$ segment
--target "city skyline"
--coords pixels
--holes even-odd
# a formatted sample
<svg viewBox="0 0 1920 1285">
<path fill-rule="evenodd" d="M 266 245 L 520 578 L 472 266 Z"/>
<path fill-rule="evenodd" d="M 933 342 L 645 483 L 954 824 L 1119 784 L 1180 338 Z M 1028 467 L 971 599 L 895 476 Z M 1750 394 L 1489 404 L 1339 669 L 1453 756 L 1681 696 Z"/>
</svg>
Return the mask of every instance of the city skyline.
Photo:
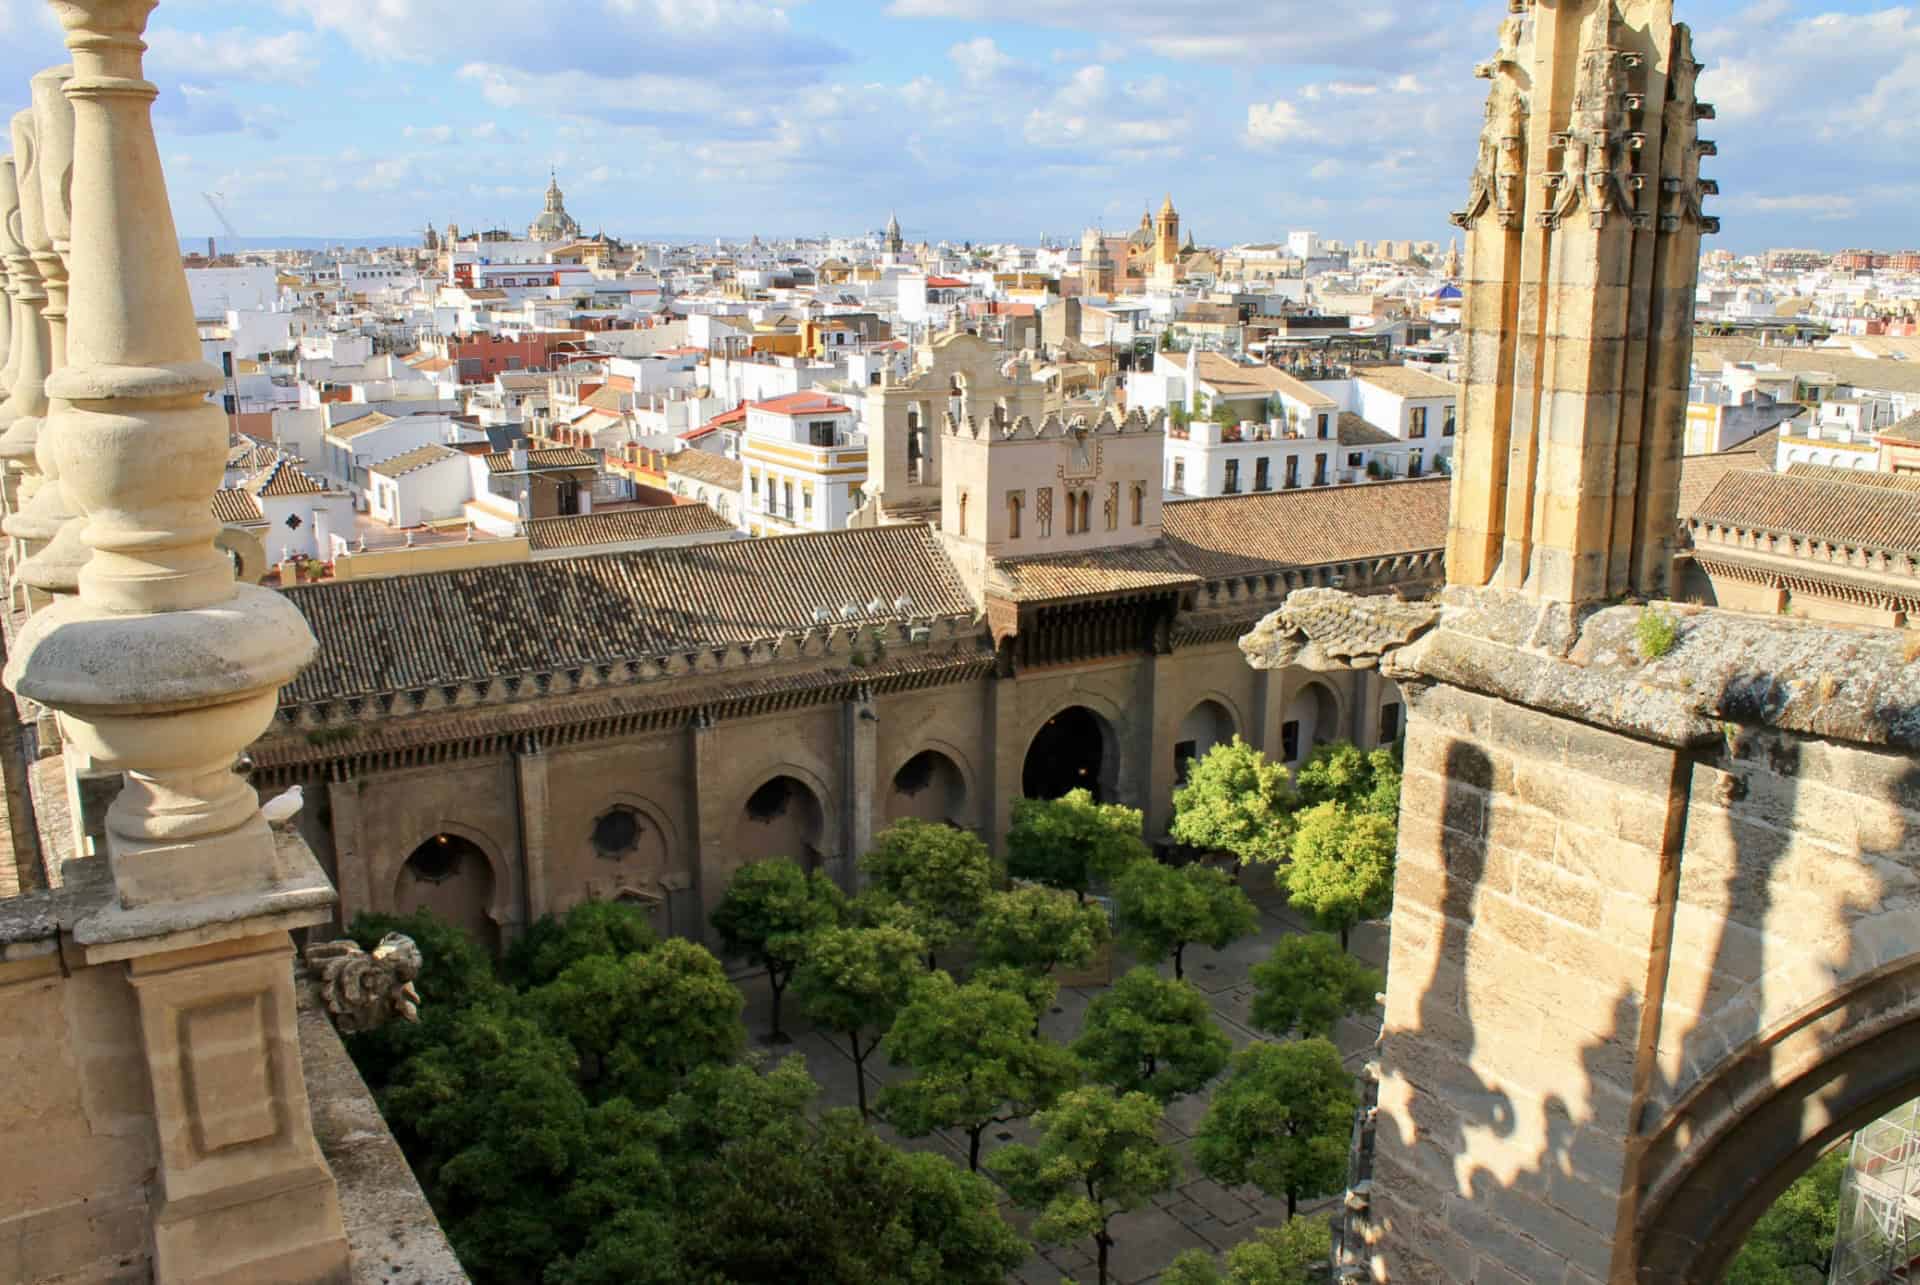
<svg viewBox="0 0 1920 1285">
<path fill-rule="evenodd" d="M 781 0 L 596 0 L 582 19 L 542 32 L 498 1 L 387 0 L 373 12 L 335 0 L 288 0 L 251 12 L 192 1 L 162 6 L 150 35 L 149 71 L 163 91 L 155 111 L 180 232 L 195 237 L 220 232 L 200 193 L 218 192 L 243 236 L 395 236 L 452 219 L 466 226 L 523 226 L 555 167 L 581 225 L 615 235 L 712 236 L 858 234 L 898 210 L 909 239 L 1035 240 L 1097 223 L 1119 232 L 1171 189 L 1189 230 L 1213 245 L 1272 238 L 1302 227 L 1339 239 L 1446 238 L 1445 215 L 1462 201 L 1483 99 L 1472 73 L 1503 4 L 1359 4 L 1333 11 L 1287 0 L 1249 24 L 1240 10 L 1189 0 L 1092 6 L 1067 0 L 894 0 L 832 5 Z M 1899 107 L 1898 86 L 1920 82 L 1920 12 L 1867 0 L 1701 0 L 1679 14 L 1694 25 L 1720 155 L 1709 164 L 1726 233 L 1708 244 L 1747 253 L 1771 246 L 1903 248 L 1913 235 L 1902 213 L 1920 194 L 1920 130 Z M 44 5 L 0 0 L 0 68 L 12 85 L 64 55 Z"/>
</svg>

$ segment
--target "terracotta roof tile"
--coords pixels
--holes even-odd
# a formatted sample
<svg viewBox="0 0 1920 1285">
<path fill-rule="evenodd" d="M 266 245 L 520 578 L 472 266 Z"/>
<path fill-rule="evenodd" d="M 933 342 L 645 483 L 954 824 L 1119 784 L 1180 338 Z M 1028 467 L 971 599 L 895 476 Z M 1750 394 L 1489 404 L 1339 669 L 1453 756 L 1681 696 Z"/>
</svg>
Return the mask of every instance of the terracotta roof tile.
<svg viewBox="0 0 1920 1285">
<path fill-rule="evenodd" d="M 742 484 L 743 468 L 738 460 L 730 459 L 713 452 L 689 448 L 669 456 L 664 463 L 664 471 L 669 475 L 678 474 L 708 485 L 737 490 Z"/>
<path fill-rule="evenodd" d="M 1899 421 L 1877 434 L 1881 438 L 1903 442 L 1920 443 L 1920 413 L 1916 413 Z"/>
<path fill-rule="evenodd" d="M 1786 474 L 1793 477 L 1840 482 L 1920 493 L 1920 475 L 1839 468 L 1832 466 L 1798 462 L 1787 467 Z"/>
<path fill-rule="evenodd" d="M 213 492 L 211 507 L 213 518 L 224 525 L 247 525 L 264 521 L 262 510 L 252 494 L 243 488 L 224 488 Z"/>
<path fill-rule="evenodd" d="M 1840 545 L 1920 552 L 1920 503 L 1908 489 L 1858 480 L 1744 470 L 1732 472 L 1723 477 L 1693 515 L 1695 522 L 1750 531 L 1763 531 Z"/>
<path fill-rule="evenodd" d="M 1391 433 L 1373 424 L 1360 415 L 1342 411 L 1337 418 L 1338 441 L 1341 446 L 1373 446 L 1399 444 L 1399 440 Z"/>
<path fill-rule="evenodd" d="M 1242 496 L 1173 501 L 1164 505 L 1164 530 L 1181 563 L 1207 580 L 1289 567 L 1312 566 L 1443 549 L 1449 520 L 1450 479 L 1435 477 L 1415 480 L 1300 489 Z"/>
<path fill-rule="evenodd" d="M 1436 398 L 1458 396 L 1458 386 L 1422 371 L 1403 365 L 1356 366 L 1353 370 L 1353 377 L 1399 396 L 1417 398 Z"/>
<path fill-rule="evenodd" d="M 528 468 L 533 470 L 555 468 L 577 469 L 598 467 L 599 461 L 593 454 L 578 448 L 562 447 L 528 451 Z M 495 473 L 516 471 L 511 452 L 496 452 L 485 455 L 488 471 Z"/>
<path fill-rule="evenodd" d="M 1180 562 L 1164 542 L 1143 545 L 995 560 L 987 587 L 994 596 L 1017 602 L 1037 602 L 1196 587 L 1201 581 Z"/>
<path fill-rule="evenodd" d="M 910 598 L 915 617 L 973 614 L 974 606 L 926 525 L 912 524 L 493 566 L 440 573 L 295 586 L 284 591 L 306 617 L 320 643 L 318 659 L 283 691 L 282 703 L 293 704 L 638 659 L 714 645 L 760 640 L 815 627 L 817 609 L 839 614 L 843 606 Z"/>
<path fill-rule="evenodd" d="M 257 497 L 278 498 L 323 493 L 325 489 L 320 483 L 303 471 L 291 456 L 284 456 L 245 484 L 247 490 Z"/>
<path fill-rule="evenodd" d="M 1281 394 L 1318 409 L 1337 409 L 1337 402 L 1326 394 L 1274 367 L 1263 365 L 1242 365 L 1221 354 L 1203 351 L 1199 354 L 1198 379 L 1222 395 L 1230 397 Z"/>
<path fill-rule="evenodd" d="M 704 503 L 625 509 L 574 516 L 529 520 L 524 526 L 534 552 L 664 539 L 697 534 L 732 532 L 737 528 Z"/>
<path fill-rule="evenodd" d="M 396 478 L 415 470 L 433 465 L 449 459 L 464 458 L 462 452 L 440 444 L 431 443 L 370 466 L 369 471 L 388 478 Z"/>
<path fill-rule="evenodd" d="M 1683 521 L 1690 517 L 1727 473 L 1738 470 L 1771 471 L 1773 459 L 1770 451 L 1766 454 L 1728 451 L 1707 455 L 1686 456 L 1682 459 L 1678 491 L 1677 516 Z"/>
</svg>

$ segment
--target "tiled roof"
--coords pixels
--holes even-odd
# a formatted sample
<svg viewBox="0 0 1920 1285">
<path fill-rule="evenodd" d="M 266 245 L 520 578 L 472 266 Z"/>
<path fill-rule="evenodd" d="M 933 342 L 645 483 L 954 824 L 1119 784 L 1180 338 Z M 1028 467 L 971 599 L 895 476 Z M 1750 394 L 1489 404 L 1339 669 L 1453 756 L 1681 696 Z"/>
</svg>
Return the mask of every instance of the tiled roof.
<svg viewBox="0 0 1920 1285">
<path fill-rule="evenodd" d="M 325 489 L 319 482 L 304 472 L 291 456 L 284 456 L 245 484 L 246 489 L 256 497 L 278 498 L 322 493 Z"/>
<path fill-rule="evenodd" d="M 1164 530 L 1181 563 L 1205 579 L 1260 573 L 1284 567 L 1311 566 L 1443 549 L 1449 520 L 1450 479 L 1437 477 L 1416 480 L 1300 489 L 1241 496 L 1174 501 L 1164 505 Z"/>
<path fill-rule="evenodd" d="M 1686 456 L 1681 461 L 1676 515 L 1683 521 L 1690 517 L 1727 473 L 1738 470 L 1771 470 L 1773 462 L 1772 452 L 1762 453 L 1727 451 L 1714 454 Z"/>
<path fill-rule="evenodd" d="M 280 451 L 271 444 L 245 440 L 230 446 L 226 467 L 231 470 L 251 473 L 270 466 L 280 457 Z"/>
<path fill-rule="evenodd" d="M 585 405 L 617 415 L 622 412 L 622 393 L 618 390 L 610 387 L 602 386 L 582 400 Z"/>
<path fill-rule="evenodd" d="M 680 450 L 664 461 L 664 471 L 668 474 L 678 474 L 712 486 L 736 490 L 741 486 L 743 471 L 740 461 L 727 458 L 716 453 L 697 449 Z"/>
<path fill-rule="evenodd" d="M 1789 476 L 1850 483 L 1920 493 L 1920 475 L 1841 468 L 1832 466 L 1800 462 L 1790 465 L 1786 472 Z"/>
<path fill-rule="evenodd" d="M 528 451 L 527 469 L 532 470 L 558 468 L 572 469 L 597 467 L 598 461 L 593 455 L 579 448 L 564 447 Z M 489 471 L 495 473 L 516 471 L 511 452 L 489 453 L 485 458 Z"/>
<path fill-rule="evenodd" d="M 245 488 L 224 488 L 213 492 L 211 507 L 213 518 L 224 525 L 246 525 L 263 521 L 263 514 L 256 499 Z"/>
<path fill-rule="evenodd" d="M 1920 552 L 1920 504 L 1907 489 L 1859 480 L 1744 470 L 1725 475 L 1693 515 L 1695 522 L 1752 531 L 1765 531 L 1834 544 Z"/>
<path fill-rule="evenodd" d="M 336 425 L 327 430 L 327 435 L 342 440 L 350 440 L 359 435 L 395 422 L 395 417 L 379 411 L 375 411 Z"/>
<path fill-rule="evenodd" d="M 574 516 L 529 520 L 524 527 L 535 552 L 662 539 L 698 534 L 731 532 L 736 528 L 704 503 L 625 509 Z"/>
<path fill-rule="evenodd" d="M 1176 559 L 1164 541 L 1148 545 L 1088 550 L 1081 552 L 995 560 L 990 573 L 989 588 L 994 596 L 1017 602 L 1037 602 L 1150 591 L 1161 591 L 1199 585 L 1199 579 Z"/>
<path fill-rule="evenodd" d="M 1429 398 L 1457 396 L 1458 390 L 1456 385 L 1421 371 L 1402 365 L 1357 366 L 1352 372 L 1355 378 L 1402 397 Z"/>
<path fill-rule="evenodd" d="M 1280 394 L 1319 409 L 1331 409 L 1338 406 L 1334 399 L 1280 370 L 1267 365 L 1242 365 L 1220 354 L 1202 351 L 1198 356 L 1198 379 L 1223 396 L 1232 397 Z"/>
<path fill-rule="evenodd" d="M 801 391 L 772 399 L 751 403 L 751 409 L 789 416 L 828 414 L 851 414 L 851 407 L 824 394 L 810 391 Z"/>
<path fill-rule="evenodd" d="M 1776 456 L 1783 423 L 1772 427 L 1728 447 L 1719 454 L 1726 455 L 1742 454 L 1757 455 L 1767 461 L 1766 467 L 1771 468 Z"/>
<path fill-rule="evenodd" d="M 1920 413 L 1916 413 L 1897 422 L 1878 434 L 1880 438 L 1903 442 L 1920 443 Z"/>
<path fill-rule="evenodd" d="M 1360 415 L 1342 411 L 1338 417 L 1337 424 L 1339 444 L 1343 446 L 1373 446 L 1398 444 L 1400 440 L 1391 433 L 1373 424 Z"/>
<path fill-rule="evenodd" d="M 462 453 L 449 447 L 435 443 L 430 443 L 370 466 L 369 471 L 388 478 L 396 478 L 415 470 L 433 465 L 449 459 L 462 458 Z"/>
<path fill-rule="evenodd" d="M 1718 362 L 1750 362 L 1775 364 L 1784 372 L 1801 375 L 1824 374 L 1856 388 L 1884 392 L 1920 392 L 1920 362 L 1857 357 L 1843 350 L 1766 346 L 1747 340 L 1706 337 L 1695 340 L 1695 361 L 1715 370 Z"/>
<path fill-rule="evenodd" d="M 915 616 L 971 614 L 975 608 L 926 525 L 910 524 L 511 564 L 440 573 L 295 586 L 284 591 L 306 617 L 321 645 L 318 657 L 282 694 L 289 704 L 603 664 L 814 629 L 819 608 L 839 615 L 843 606 L 910 598 Z"/>
</svg>

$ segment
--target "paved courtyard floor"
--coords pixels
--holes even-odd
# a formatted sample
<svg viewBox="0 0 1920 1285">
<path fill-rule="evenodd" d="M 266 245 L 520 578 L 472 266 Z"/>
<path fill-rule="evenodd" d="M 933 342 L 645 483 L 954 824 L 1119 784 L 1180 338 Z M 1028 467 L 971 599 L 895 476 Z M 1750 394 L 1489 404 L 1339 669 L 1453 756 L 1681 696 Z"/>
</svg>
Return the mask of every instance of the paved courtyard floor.
<svg viewBox="0 0 1920 1285">
<path fill-rule="evenodd" d="M 1212 1088 L 1175 1101 L 1167 1112 L 1166 1140 L 1181 1151 L 1184 1179 L 1147 1207 L 1114 1219 L 1110 1279 L 1123 1285 L 1154 1282 L 1173 1257 L 1186 1249 L 1224 1250 L 1285 1219 L 1285 1201 L 1268 1198 L 1253 1187 L 1224 1187 L 1201 1176 L 1190 1161 L 1190 1140 L 1205 1113 Z M 1239 1048 L 1263 1037 L 1248 1024 L 1253 991 L 1248 970 L 1266 957 L 1283 936 L 1310 930 L 1277 892 L 1254 890 L 1254 875 L 1242 876 L 1260 911 L 1259 931 L 1222 951 L 1190 946 L 1185 955 L 1185 976 L 1209 996 L 1216 1020 Z M 801 1053 L 822 1089 L 822 1107 L 855 1106 L 852 1060 L 842 1041 L 810 1028 L 789 999 L 785 1023 L 794 1043 L 770 1054 Z M 1037 1246 L 1035 1255 L 1009 1280 L 1030 1285 L 1050 1285 L 1067 1279 L 1090 1285 L 1094 1279 L 1093 1245 L 1090 1241 L 1062 1246 Z M 1087 1006 L 1105 985 L 1064 987 L 1041 1024 L 1044 1035 L 1065 1044 L 1078 1035 Z M 1349 1068 L 1357 1071 L 1367 1061 L 1379 1032 L 1378 1010 L 1342 1022 L 1335 1038 Z M 939 1151 L 965 1166 L 966 1135 L 941 1133 L 920 1140 L 901 1139 L 877 1120 L 874 1127 L 884 1136 L 907 1148 Z M 741 982 L 748 999 L 746 1018 L 750 1032 L 763 1037 L 769 1026 L 770 994 L 762 977 Z M 1352 951 L 1372 966 L 1385 969 L 1386 929 L 1384 923 L 1363 925 L 1353 933 Z M 867 1062 L 869 1102 L 881 1085 L 908 1075 L 877 1052 Z M 1023 1122 L 988 1133 L 982 1154 L 1008 1142 L 1033 1140 L 1031 1126 Z M 1004 1207 L 1009 1220 L 1024 1233 L 1031 1217 L 1008 1204 Z M 1116 950 L 1111 975 L 1120 976 L 1135 961 Z M 1337 1196 L 1303 1207 L 1303 1214 L 1333 1207 Z M 1159 971 L 1172 975 L 1170 961 Z"/>
</svg>

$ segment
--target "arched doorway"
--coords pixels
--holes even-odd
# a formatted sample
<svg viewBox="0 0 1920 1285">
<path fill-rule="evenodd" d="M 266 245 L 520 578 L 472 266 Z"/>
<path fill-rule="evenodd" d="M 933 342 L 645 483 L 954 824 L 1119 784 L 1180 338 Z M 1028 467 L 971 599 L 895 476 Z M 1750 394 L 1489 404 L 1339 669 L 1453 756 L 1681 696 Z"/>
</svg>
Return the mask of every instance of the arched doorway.
<svg viewBox="0 0 1920 1285">
<path fill-rule="evenodd" d="M 1305 761 L 1315 747 L 1341 739 L 1339 705 L 1331 690 L 1322 682 L 1312 681 L 1303 686 L 1290 701 L 1282 721 L 1281 759 L 1289 765 L 1297 765 Z"/>
<path fill-rule="evenodd" d="M 485 852 L 473 841 L 461 835 L 442 832 L 421 843 L 405 861 L 396 879 L 393 902 L 396 913 L 404 915 L 425 909 L 455 925 L 489 950 L 498 949 L 498 930 L 489 913 L 494 899 L 495 885 L 493 867 Z"/>
<path fill-rule="evenodd" d="M 1090 790 L 1097 802 L 1111 802 L 1118 778 L 1117 745 L 1111 727 L 1097 714 L 1083 706 L 1073 706 L 1054 715 L 1036 733 L 1025 758 L 1022 787 L 1024 797 L 1045 799 L 1058 798 L 1079 787 Z"/>
<path fill-rule="evenodd" d="M 1199 703 L 1184 718 L 1176 734 L 1173 753 L 1176 784 L 1184 783 L 1191 763 L 1204 756 L 1217 745 L 1230 741 L 1238 730 L 1233 715 L 1219 702 L 1209 699 Z"/>
<path fill-rule="evenodd" d="M 957 764 L 943 752 L 929 749 L 921 751 L 904 762 L 894 774 L 884 808 L 885 818 L 890 823 L 904 818 L 958 825 L 964 824 L 967 802 L 966 781 Z"/>
<path fill-rule="evenodd" d="M 735 867 L 775 857 L 791 857 L 810 871 L 819 867 L 823 854 L 825 808 L 811 787 L 793 776 L 779 775 L 763 783 L 749 795 L 735 828 L 735 842 L 730 857 Z"/>
</svg>

